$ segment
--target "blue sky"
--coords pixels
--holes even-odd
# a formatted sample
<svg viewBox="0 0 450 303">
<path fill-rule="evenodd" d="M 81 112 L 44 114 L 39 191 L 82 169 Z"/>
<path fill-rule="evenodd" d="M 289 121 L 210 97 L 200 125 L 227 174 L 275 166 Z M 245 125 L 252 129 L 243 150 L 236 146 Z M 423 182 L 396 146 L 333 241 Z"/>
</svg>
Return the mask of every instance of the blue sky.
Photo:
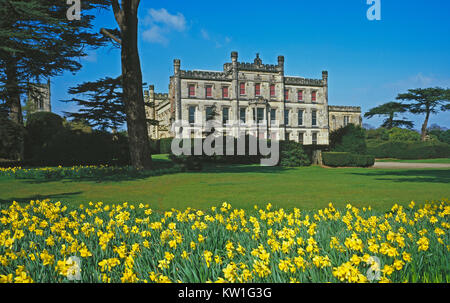
<svg viewBox="0 0 450 303">
<path fill-rule="evenodd" d="M 337 0 L 255 1 L 240 1 L 230 5 L 222 1 L 156 1 L 142 1 L 139 10 L 139 49 L 144 83 L 155 85 L 156 92 L 168 92 L 169 77 L 173 72 L 173 58 L 180 58 L 182 69 L 222 70 L 223 63 L 230 61 L 230 51 L 239 51 L 239 61 L 252 62 L 257 52 L 265 64 L 276 64 L 278 55 L 285 55 L 285 74 L 310 78 L 321 78 L 321 70 L 329 70 L 329 105 L 360 105 L 364 114 L 370 108 L 395 99 L 398 93 L 406 92 L 408 88 L 450 87 L 450 0 L 381 0 L 381 21 L 369 21 L 365 14 L 370 7 L 365 0 Z M 52 79 L 52 105 L 56 113 L 76 110 L 76 106 L 58 101 L 68 99 L 67 88 L 85 81 L 93 81 L 104 76 L 117 76 L 121 73 L 120 51 L 110 46 L 89 52 L 89 56 L 81 59 L 83 68 L 74 75 L 67 73 Z M 115 19 L 110 11 L 97 12 L 96 27 L 115 27 Z M 450 128 L 450 112 L 431 116 L 430 122 Z M 415 128 L 419 130 L 423 120 L 423 116 L 407 116 L 415 122 Z M 380 126 L 382 119 L 362 119 L 373 126 Z"/>
</svg>

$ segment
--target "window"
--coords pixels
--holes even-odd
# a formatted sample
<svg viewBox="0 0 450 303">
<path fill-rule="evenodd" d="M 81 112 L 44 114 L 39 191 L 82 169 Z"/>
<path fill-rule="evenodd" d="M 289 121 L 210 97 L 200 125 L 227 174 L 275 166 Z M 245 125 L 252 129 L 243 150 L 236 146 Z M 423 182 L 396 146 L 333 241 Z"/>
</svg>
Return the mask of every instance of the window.
<svg viewBox="0 0 450 303">
<path fill-rule="evenodd" d="M 265 120 L 264 117 L 264 108 L 257 108 L 257 122 L 259 123 Z"/>
<path fill-rule="evenodd" d="M 224 107 L 222 111 L 222 123 L 225 124 L 226 124 L 229 119 L 229 108 L 225 107 Z"/>
<path fill-rule="evenodd" d="M 257 83 L 255 85 L 255 96 L 260 96 L 260 85 L 261 84 Z"/>
<path fill-rule="evenodd" d="M 301 126 L 303 125 L 303 110 L 298 110 L 298 125 Z"/>
<path fill-rule="evenodd" d="M 317 112 L 316 110 L 312 110 L 312 126 L 317 126 Z"/>
<path fill-rule="evenodd" d="M 228 90 L 228 86 L 224 86 L 223 88 L 222 86 L 222 98 L 227 98 L 229 97 Z"/>
<path fill-rule="evenodd" d="M 312 102 L 316 102 L 317 98 L 317 92 L 316 91 L 312 91 L 311 96 L 311 98 Z"/>
<path fill-rule="evenodd" d="M 240 95 L 245 95 L 245 83 L 240 83 Z"/>
<path fill-rule="evenodd" d="M 317 134 L 318 133 L 314 132 L 312 134 L 312 144 L 317 144 Z"/>
<path fill-rule="evenodd" d="M 284 95 L 285 100 L 288 100 L 289 98 L 289 91 L 290 90 L 286 89 L 285 88 Z"/>
<path fill-rule="evenodd" d="M 347 126 L 349 123 L 349 116 L 344 116 L 344 126 Z"/>
<path fill-rule="evenodd" d="M 212 87 L 211 85 L 207 85 L 205 88 L 205 92 L 206 98 L 211 98 L 212 96 Z"/>
<path fill-rule="evenodd" d="M 285 125 L 289 125 L 289 110 L 285 110 L 284 113 L 284 119 Z"/>
<path fill-rule="evenodd" d="M 206 106 L 206 121 L 208 121 L 213 120 L 215 115 L 214 108 L 212 106 L 208 106 L 207 108 Z"/>
<path fill-rule="evenodd" d="M 276 109 L 273 109 L 273 107 L 270 111 L 270 116 L 271 124 L 275 124 L 276 118 Z"/>
<path fill-rule="evenodd" d="M 189 123 L 195 123 L 195 114 L 196 110 L 195 106 L 189 106 Z"/>
<path fill-rule="evenodd" d="M 304 91 L 300 90 L 298 92 L 298 101 L 303 101 L 303 92 Z"/>
<path fill-rule="evenodd" d="M 189 97 L 191 97 L 195 96 L 195 84 L 191 84 L 187 87 L 189 87 Z"/>
<path fill-rule="evenodd" d="M 272 84 L 270 86 L 270 96 L 273 97 L 275 96 L 275 86 L 276 85 Z"/>
<path fill-rule="evenodd" d="M 240 108 L 240 121 L 243 123 L 247 122 L 246 121 L 246 108 L 242 108 L 244 107 Z"/>
<path fill-rule="evenodd" d="M 298 135 L 299 139 L 299 143 L 303 144 L 304 140 L 304 133 L 302 132 L 301 131 Z"/>
</svg>

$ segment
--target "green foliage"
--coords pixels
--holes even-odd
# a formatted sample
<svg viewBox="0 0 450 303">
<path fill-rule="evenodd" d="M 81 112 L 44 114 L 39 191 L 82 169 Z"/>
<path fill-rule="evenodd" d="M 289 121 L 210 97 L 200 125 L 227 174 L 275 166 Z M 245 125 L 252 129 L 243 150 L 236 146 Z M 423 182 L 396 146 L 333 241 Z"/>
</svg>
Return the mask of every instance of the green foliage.
<svg viewBox="0 0 450 303">
<path fill-rule="evenodd" d="M 413 130 L 398 128 L 399 127 L 394 127 L 388 131 L 388 137 L 389 141 L 420 141 L 420 134 Z"/>
<path fill-rule="evenodd" d="M 25 148 L 25 160 L 32 165 L 39 165 L 43 166 L 52 165 L 66 165 L 108 164 L 125 165 L 129 163 L 128 140 L 126 136 L 120 133 L 114 135 L 106 132 L 96 131 L 86 132 L 77 128 L 72 128 L 70 124 L 64 123 L 62 118 L 54 113 L 42 112 L 31 114 L 26 125 L 27 134 Z"/>
<path fill-rule="evenodd" d="M 58 115 L 53 113 L 47 112 L 35 112 L 37 113 L 30 114 L 27 120 L 26 127 L 27 135 L 25 139 L 25 159 L 28 160 L 39 158 L 44 151 L 44 150 L 53 139 L 56 134 L 64 129 L 63 124 L 63 119 Z"/>
<path fill-rule="evenodd" d="M 373 139 L 387 141 L 389 140 L 389 134 L 388 129 L 381 127 L 380 128 L 368 130 L 366 130 L 366 138 L 370 140 L 371 139 Z"/>
<path fill-rule="evenodd" d="M 347 152 L 322 152 L 323 163 L 328 166 L 337 167 L 369 167 L 374 165 L 375 159 L 373 156 L 369 155 L 354 154 Z"/>
<path fill-rule="evenodd" d="M 160 167 L 150 170 L 138 170 L 130 166 L 82 166 L 64 167 L 60 166 L 58 167 L 27 168 L 4 170 L 6 171 L 0 171 L 0 175 L 7 175 L 12 176 L 16 179 L 21 179 L 41 181 L 59 180 L 63 179 L 82 180 L 120 180 L 127 179 L 144 178 L 152 176 L 156 176 L 183 171 L 181 166 Z"/>
<path fill-rule="evenodd" d="M 396 141 L 398 142 L 390 141 L 372 141 L 368 143 L 367 152 L 377 158 L 386 158 L 409 159 L 419 159 L 442 158 L 450 157 L 450 145 L 446 143 L 431 141 L 408 142 Z"/>
<path fill-rule="evenodd" d="M 159 153 L 162 154 L 170 154 L 171 152 L 171 145 L 173 138 L 161 138 L 159 141 Z"/>
<path fill-rule="evenodd" d="M 360 154 L 366 154 L 367 151 L 365 138 L 366 138 L 365 130 L 361 127 L 353 124 L 349 124 L 346 126 L 338 129 L 330 133 L 330 138 L 329 136 L 330 143 L 330 147 L 332 151 L 341 152 L 348 152 Z"/>
<path fill-rule="evenodd" d="M 440 141 L 445 143 L 450 144 L 450 130 L 444 130 L 436 129 L 432 129 L 427 132 L 431 135 L 429 136 L 434 136 Z"/>
<path fill-rule="evenodd" d="M 7 116 L 0 113 L 0 158 L 8 159 L 12 159 L 16 160 L 19 159 L 24 139 L 25 133 L 24 127 L 10 120 Z"/>
<path fill-rule="evenodd" d="M 71 87 L 68 92 L 76 97 L 69 100 L 65 100 L 65 102 L 74 102 L 81 108 L 74 112 L 64 112 L 67 117 L 71 118 L 75 121 L 82 121 L 93 127 L 97 127 L 102 130 L 111 129 L 115 130 L 124 124 L 126 120 L 122 89 L 122 78 L 120 76 L 115 78 L 107 77 L 98 80 L 94 82 L 85 82 L 75 87 Z"/>
<path fill-rule="evenodd" d="M 363 115 L 364 117 L 369 119 L 375 116 L 384 116 L 388 117 L 383 121 L 382 127 L 389 129 L 396 127 L 404 126 L 409 128 L 413 128 L 413 122 L 406 120 L 395 120 L 396 115 L 399 113 L 403 113 L 408 110 L 408 106 L 404 104 L 397 102 L 389 102 L 371 109 Z"/>
<path fill-rule="evenodd" d="M 308 155 L 304 150 L 301 144 L 294 141 L 280 141 L 280 157 L 279 166 L 288 167 L 292 167 L 307 166 L 311 165 L 311 160 Z"/>
</svg>

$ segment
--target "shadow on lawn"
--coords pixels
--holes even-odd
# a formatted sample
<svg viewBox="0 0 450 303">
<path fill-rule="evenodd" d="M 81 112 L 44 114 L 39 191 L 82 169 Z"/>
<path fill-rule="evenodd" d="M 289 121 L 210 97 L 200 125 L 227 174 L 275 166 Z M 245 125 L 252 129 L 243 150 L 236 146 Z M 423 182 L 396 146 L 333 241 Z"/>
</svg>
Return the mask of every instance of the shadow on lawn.
<svg viewBox="0 0 450 303">
<path fill-rule="evenodd" d="M 383 180 L 397 182 L 416 182 L 420 183 L 424 182 L 431 183 L 450 183 L 450 171 L 443 169 L 428 169 L 424 170 L 414 169 L 410 169 L 406 170 L 373 170 L 367 171 L 363 173 L 352 173 L 350 174 L 368 177 L 375 177 L 376 180 Z"/>
<path fill-rule="evenodd" d="M 294 168 L 275 166 L 261 166 L 258 164 L 251 164 L 253 165 L 245 164 L 214 164 L 208 163 L 204 165 L 203 171 L 199 171 L 199 173 L 205 172 L 206 173 L 276 173 L 282 173 L 286 171 L 293 170 Z"/>
<path fill-rule="evenodd" d="M 24 198 L 16 198 L 0 199 L 0 205 L 1 205 L 9 204 L 15 201 L 19 203 L 27 203 L 31 201 L 32 200 L 42 200 L 46 199 L 57 200 L 63 199 L 67 197 L 78 195 L 82 193 L 83 192 L 79 191 L 77 192 L 70 192 L 57 194 L 43 195 L 39 195 L 39 194 Z"/>
</svg>

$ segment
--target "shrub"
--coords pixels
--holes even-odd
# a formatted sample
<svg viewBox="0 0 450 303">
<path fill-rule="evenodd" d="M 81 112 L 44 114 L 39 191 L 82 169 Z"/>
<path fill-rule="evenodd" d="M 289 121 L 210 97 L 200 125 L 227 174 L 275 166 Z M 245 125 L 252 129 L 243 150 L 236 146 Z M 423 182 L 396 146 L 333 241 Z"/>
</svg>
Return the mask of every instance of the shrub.
<svg viewBox="0 0 450 303">
<path fill-rule="evenodd" d="M 16 123 L 12 121 L 6 116 L 1 115 L 0 118 L 0 158 L 17 160 L 21 158 L 22 151 L 25 134 L 26 132 L 23 126 Z"/>
<path fill-rule="evenodd" d="M 149 138 L 150 152 L 152 154 L 160 154 L 160 140 L 150 139 Z"/>
<path fill-rule="evenodd" d="M 394 127 L 388 131 L 388 135 L 389 141 L 420 141 L 421 137 L 419 133 L 413 130 Z"/>
<path fill-rule="evenodd" d="M 49 112 L 37 112 L 29 115 L 29 116 L 26 122 L 25 153 L 25 160 L 35 161 L 46 155 L 45 154 L 44 149 L 48 146 L 53 139 L 55 135 L 64 130 L 63 119 L 59 115 Z"/>
<path fill-rule="evenodd" d="M 161 138 L 159 141 L 159 153 L 162 154 L 170 154 L 171 152 L 171 145 L 173 138 Z"/>
<path fill-rule="evenodd" d="M 355 126 L 354 124 L 349 124 L 346 126 L 338 129 L 330 133 L 330 147 L 332 151 L 341 152 L 348 152 L 360 154 L 366 154 L 367 150 L 365 138 L 366 139 L 365 130 L 359 126 Z"/>
<path fill-rule="evenodd" d="M 280 166 L 289 167 L 308 166 L 311 164 L 311 160 L 303 149 L 302 144 L 298 143 L 294 141 L 280 141 L 280 159 L 279 164 Z"/>
<path fill-rule="evenodd" d="M 369 155 L 362 155 L 354 154 L 347 152 L 326 152 L 322 153 L 323 163 L 328 166 L 337 167 L 349 166 L 354 167 L 368 167 L 373 165 L 375 161 L 374 157 Z"/>
<path fill-rule="evenodd" d="M 377 158 L 386 158 L 409 159 L 418 159 L 441 158 L 450 157 L 450 145 L 445 143 L 433 141 L 405 142 L 400 141 L 396 142 L 389 141 L 387 142 L 373 141 L 368 143 L 368 153 Z"/>
<path fill-rule="evenodd" d="M 369 139 L 383 140 L 385 141 L 389 140 L 389 134 L 387 129 L 382 127 L 379 128 L 370 130 L 366 130 L 366 138 Z"/>
</svg>

